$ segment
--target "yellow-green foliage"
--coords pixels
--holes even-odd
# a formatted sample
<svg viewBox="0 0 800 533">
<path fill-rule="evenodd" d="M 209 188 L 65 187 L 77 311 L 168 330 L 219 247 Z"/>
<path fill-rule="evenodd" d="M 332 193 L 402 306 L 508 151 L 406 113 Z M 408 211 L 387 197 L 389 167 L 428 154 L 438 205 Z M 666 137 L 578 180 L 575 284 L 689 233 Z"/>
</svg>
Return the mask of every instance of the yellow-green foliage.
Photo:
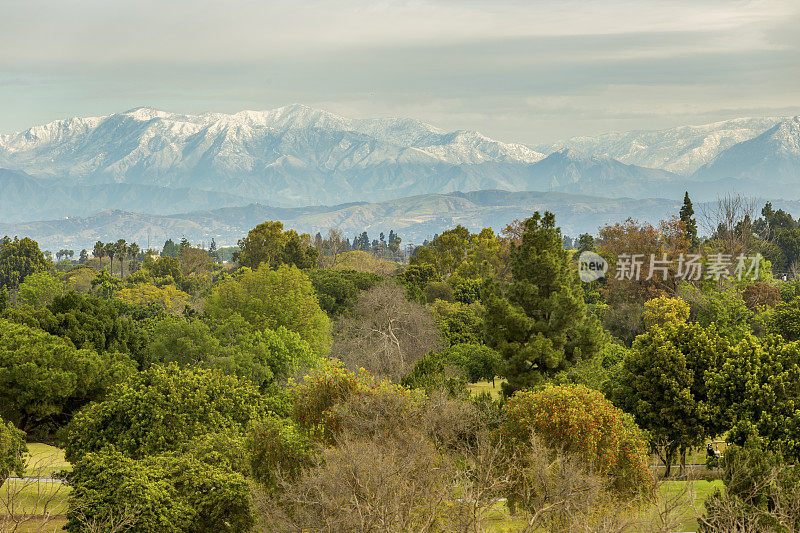
<svg viewBox="0 0 800 533">
<path fill-rule="evenodd" d="M 181 313 L 189 303 L 191 298 L 190 295 L 178 289 L 173 285 L 166 285 L 162 287 L 158 287 L 150 283 L 142 283 L 121 289 L 114 294 L 116 298 L 126 303 L 136 305 L 147 305 L 153 303 L 172 313 L 177 314 Z"/>
<path fill-rule="evenodd" d="M 378 258 L 369 253 L 364 251 L 357 250 L 339 254 L 337 263 L 332 267 L 337 270 L 354 270 L 358 272 L 364 272 L 385 275 L 390 275 L 396 272 L 398 266 L 396 262 Z"/>
<path fill-rule="evenodd" d="M 214 290 L 206 303 L 206 309 L 213 318 L 224 320 L 236 314 L 241 315 L 249 325 L 258 330 L 276 330 L 282 326 L 297 333 L 318 353 L 325 353 L 331 344 L 331 324 L 327 315 L 320 307 L 312 285 L 307 275 L 297 268 L 283 265 L 272 271 L 266 263 L 256 270 L 242 269 L 241 274 L 225 279 Z"/>
<path fill-rule="evenodd" d="M 688 304 L 681 299 L 670 298 L 665 296 L 662 296 L 646 302 L 643 317 L 646 327 L 663 326 L 669 324 L 679 324 L 684 323 L 688 320 L 690 312 L 690 308 Z"/>
</svg>

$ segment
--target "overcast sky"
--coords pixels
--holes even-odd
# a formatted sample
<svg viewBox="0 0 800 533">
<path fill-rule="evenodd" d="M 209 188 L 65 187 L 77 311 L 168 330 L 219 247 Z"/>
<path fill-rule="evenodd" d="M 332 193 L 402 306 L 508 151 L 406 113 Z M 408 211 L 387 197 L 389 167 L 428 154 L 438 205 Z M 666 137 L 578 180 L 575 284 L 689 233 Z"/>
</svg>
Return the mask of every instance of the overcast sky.
<svg viewBox="0 0 800 533">
<path fill-rule="evenodd" d="M 304 103 L 350 117 L 408 116 L 449 129 L 476 129 L 491 137 L 534 144 L 576 135 L 707 122 L 742 116 L 799 115 L 800 109 L 800 0 L 731 1 L 696 0 L 418 1 L 367 1 L 147 0 L 0 0 L 0 132 L 10 132 L 59 118 L 105 114 L 145 105 L 172 111 L 191 112 L 267 109 L 291 103 Z"/>
</svg>

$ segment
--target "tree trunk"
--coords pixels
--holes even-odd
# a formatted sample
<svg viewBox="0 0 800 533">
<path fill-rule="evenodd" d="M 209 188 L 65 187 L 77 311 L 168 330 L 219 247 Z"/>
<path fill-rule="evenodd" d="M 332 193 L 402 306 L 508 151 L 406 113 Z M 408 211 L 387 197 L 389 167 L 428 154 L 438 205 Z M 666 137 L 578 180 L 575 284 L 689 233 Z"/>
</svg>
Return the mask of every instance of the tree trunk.
<svg viewBox="0 0 800 533">
<path fill-rule="evenodd" d="M 680 464 L 679 477 L 685 478 L 686 474 L 686 453 L 687 449 L 686 446 L 681 446 L 680 453 Z"/>
</svg>

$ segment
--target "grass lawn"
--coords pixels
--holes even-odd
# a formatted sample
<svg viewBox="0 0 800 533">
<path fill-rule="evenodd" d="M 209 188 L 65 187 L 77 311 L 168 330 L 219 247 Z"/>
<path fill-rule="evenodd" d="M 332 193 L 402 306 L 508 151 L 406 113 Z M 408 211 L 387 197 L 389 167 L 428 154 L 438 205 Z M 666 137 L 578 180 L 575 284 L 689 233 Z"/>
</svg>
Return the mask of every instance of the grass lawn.
<svg viewBox="0 0 800 533">
<path fill-rule="evenodd" d="M 55 473 L 64 470 L 70 471 L 73 467 L 64 459 L 64 451 L 59 448 L 45 444 L 39 443 L 28 443 L 29 457 L 25 475 L 29 477 L 50 477 Z"/>
<path fill-rule="evenodd" d="M 493 387 L 491 382 L 484 381 L 480 381 L 476 383 L 468 383 L 467 387 L 471 394 L 477 395 L 487 391 L 492 394 L 493 398 L 499 399 L 502 394 L 501 382 L 504 380 L 498 379 L 495 380 L 495 386 Z"/>
<path fill-rule="evenodd" d="M 0 489 L 0 531 L 13 530 L 13 523 L 25 522 L 15 531 L 57 531 L 65 522 L 64 516 L 67 510 L 67 498 L 71 489 L 66 485 L 36 480 L 7 480 Z M 48 515 L 53 519 L 46 522 L 45 528 L 41 529 L 44 520 L 42 515 Z M 12 527 L 6 527 L 10 523 Z"/>
</svg>

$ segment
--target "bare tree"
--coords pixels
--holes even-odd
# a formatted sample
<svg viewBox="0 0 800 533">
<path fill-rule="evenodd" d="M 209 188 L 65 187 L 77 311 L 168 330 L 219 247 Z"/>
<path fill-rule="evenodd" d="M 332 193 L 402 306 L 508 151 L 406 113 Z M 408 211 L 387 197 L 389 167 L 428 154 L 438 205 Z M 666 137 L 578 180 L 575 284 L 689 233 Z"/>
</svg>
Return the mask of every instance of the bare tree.
<svg viewBox="0 0 800 533">
<path fill-rule="evenodd" d="M 409 372 L 416 361 L 431 351 L 441 348 L 441 338 L 430 313 L 421 305 L 407 300 L 404 289 L 395 283 L 388 281 L 363 292 L 356 303 L 354 316 L 344 317 L 336 323 L 332 355 L 340 359 L 351 369 L 363 367 L 377 375 L 397 381 Z"/>
<path fill-rule="evenodd" d="M 26 478 L 9 478 L 0 489 L 0 533 L 31 532 L 40 532 L 48 530 L 54 520 L 63 517 L 67 510 L 66 498 L 67 487 L 58 480 L 50 479 L 52 468 L 57 462 L 53 455 L 33 460 L 29 458 L 26 465 Z"/>
<path fill-rule="evenodd" d="M 728 254 L 735 256 L 749 253 L 754 250 L 756 243 L 753 231 L 753 225 L 756 208 L 755 199 L 729 195 L 718 199 L 716 203 L 704 206 L 700 212 L 700 220 L 701 226 L 706 234 L 710 235 L 719 248 L 721 253 Z"/>
<path fill-rule="evenodd" d="M 331 228 L 328 233 L 326 238 L 324 241 L 324 251 L 328 252 L 330 264 L 329 266 L 333 267 L 337 264 L 339 255 L 345 250 L 345 241 L 341 230 L 337 228 Z M 322 252 L 319 257 L 323 257 Z"/>
</svg>

